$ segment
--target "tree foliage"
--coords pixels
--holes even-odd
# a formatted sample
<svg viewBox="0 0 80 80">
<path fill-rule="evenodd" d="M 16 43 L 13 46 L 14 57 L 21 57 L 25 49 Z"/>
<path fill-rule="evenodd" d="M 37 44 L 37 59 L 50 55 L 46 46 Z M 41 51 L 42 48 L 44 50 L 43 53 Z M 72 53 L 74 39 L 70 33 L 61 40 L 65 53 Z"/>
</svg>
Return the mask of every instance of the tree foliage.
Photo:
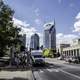
<svg viewBox="0 0 80 80">
<path fill-rule="evenodd" d="M 20 28 L 14 27 L 13 23 L 13 19 L 14 11 L 7 5 L 1 0 L 0 1 L 0 56 L 4 56 L 5 52 L 5 49 L 6 51 L 7 47 L 11 47 L 12 45 L 16 45 L 19 41 L 19 37 L 20 35 L 19 34 Z"/>
<path fill-rule="evenodd" d="M 52 49 L 44 49 L 43 51 L 43 55 L 46 57 L 55 57 L 55 51 Z"/>
</svg>

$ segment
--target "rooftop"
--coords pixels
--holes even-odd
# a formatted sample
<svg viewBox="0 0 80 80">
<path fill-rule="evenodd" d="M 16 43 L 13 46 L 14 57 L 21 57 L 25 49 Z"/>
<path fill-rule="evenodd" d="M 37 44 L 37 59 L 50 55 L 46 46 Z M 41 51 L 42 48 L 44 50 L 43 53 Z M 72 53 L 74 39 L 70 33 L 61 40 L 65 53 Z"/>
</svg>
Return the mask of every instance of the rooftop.
<svg viewBox="0 0 80 80">
<path fill-rule="evenodd" d="M 44 24 L 44 26 L 43 26 L 45 30 L 49 30 L 51 27 L 55 25 L 55 23 L 54 22 L 51 22 Z"/>
</svg>

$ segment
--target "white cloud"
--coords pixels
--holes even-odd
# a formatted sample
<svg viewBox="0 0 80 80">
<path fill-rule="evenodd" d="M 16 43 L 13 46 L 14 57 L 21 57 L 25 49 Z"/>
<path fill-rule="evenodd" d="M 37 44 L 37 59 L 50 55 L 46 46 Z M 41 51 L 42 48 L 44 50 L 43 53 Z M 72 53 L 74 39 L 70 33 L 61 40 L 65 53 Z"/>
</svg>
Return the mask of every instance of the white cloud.
<svg viewBox="0 0 80 80">
<path fill-rule="evenodd" d="M 78 38 L 78 36 L 73 34 L 67 34 L 59 33 L 56 35 L 57 41 L 57 45 L 59 45 L 61 43 L 67 43 L 72 44 L 72 40 L 76 38 Z"/>
<path fill-rule="evenodd" d="M 22 33 L 27 35 L 27 38 L 32 37 L 30 36 L 38 31 L 34 28 L 32 27 L 28 28 L 30 27 L 22 28 L 24 27 L 20 28 L 23 30 L 21 31 Z"/>
<path fill-rule="evenodd" d="M 74 28 L 73 32 L 80 32 L 80 12 L 79 12 L 76 17 L 76 22 L 74 24 Z"/>
<path fill-rule="evenodd" d="M 75 22 L 74 25 L 74 30 L 72 31 L 76 32 L 80 32 L 80 20 L 79 20 Z"/>
<path fill-rule="evenodd" d="M 39 12 L 40 11 L 39 8 L 36 8 L 34 12 L 35 12 L 36 16 L 39 16 L 40 15 Z"/>
<path fill-rule="evenodd" d="M 35 19 L 35 23 L 38 24 L 40 24 L 40 20 L 39 19 Z"/>
<path fill-rule="evenodd" d="M 21 28 L 21 32 L 19 33 L 25 34 L 29 34 L 29 36 L 33 34 L 31 33 L 35 33 L 37 31 L 34 27 L 30 27 L 30 24 L 27 23 L 15 18 L 13 18 L 14 24 L 15 25 L 20 28 Z"/>
<path fill-rule="evenodd" d="M 27 27 L 31 25 L 29 24 L 28 24 L 24 21 L 18 20 L 20 19 L 13 18 L 14 24 L 14 25 L 18 25 L 18 27 L 22 26 L 23 27 Z"/>
<path fill-rule="evenodd" d="M 80 19 L 80 12 L 79 12 L 76 17 L 76 19 Z"/>
<path fill-rule="evenodd" d="M 36 18 L 34 22 L 38 25 L 41 25 L 42 23 L 41 19 L 37 18 L 37 20 Z"/>
<path fill-rule="evenodd" d="M 43 38 L 41 33 L 39 33 L 38 32 L 35 28 L 36 27 L 31 27 L 29 23 L 28 25 L 27 23 L 15 18 L 13 18 L 14 24 L 15 25 L 19 27 L 20 29 L 21 27 L 21 31 L 20 34 L 26 34 L 26 43 L 28 43 L 29 45 L 30 41 L 31 35 L 35 33 L 38 33 L 38 36 L 39 34 L 40 40 L 40 45 L 44 44 L 43 43 Z"/>
<path fill-rule="evenodd" d="M 61 38 L 63 35 L 63 33 L 59 33 L 55 36 L 58 38 Z"/>
</svg>

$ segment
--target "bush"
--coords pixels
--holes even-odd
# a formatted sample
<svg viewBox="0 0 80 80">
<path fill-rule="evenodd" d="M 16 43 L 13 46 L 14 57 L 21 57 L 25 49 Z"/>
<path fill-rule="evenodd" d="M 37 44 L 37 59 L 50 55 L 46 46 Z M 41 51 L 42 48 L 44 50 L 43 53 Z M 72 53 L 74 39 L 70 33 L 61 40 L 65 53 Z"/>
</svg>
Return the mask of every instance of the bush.
<svg viewBox="0 0 80 80">
<path fill-rule="evenodd" d="M 44 49 L 43 52 L 43 56 L 48 57 L 49 53 L 49 50 L 48 49 Z"/>
<path fill-rule="evenodd" d="M 43 56 L 52 58 L 53 56 L 54 58 L 54 53 L 52 49 L 44 49 L 43 52 Z"/>
</svg>

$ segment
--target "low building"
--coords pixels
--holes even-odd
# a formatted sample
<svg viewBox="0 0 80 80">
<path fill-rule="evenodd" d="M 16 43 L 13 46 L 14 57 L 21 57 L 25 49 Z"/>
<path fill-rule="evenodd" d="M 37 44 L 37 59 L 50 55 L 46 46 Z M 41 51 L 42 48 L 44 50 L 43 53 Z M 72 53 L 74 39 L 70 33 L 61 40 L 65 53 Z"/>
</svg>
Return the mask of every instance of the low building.
<svg viewBox="0 0 80 80">
<path fill-rule="evenodd" d="M 80 56 L 80 39 L 76 39 L 74 41 L 73 39 L 73 43 L 72 46 L 65 48 L 63 48 L 63 52 L 62 52 L 65 57 Z"/>
<path fill-rule="evenodd" d="M 73 41 L 72 46 L 76 45 L 80 45 L 80 39 L 73 39 Z"/>
<path fill-rule="evenodd" d="M 59 54 L 62 55 L 63 49 L 71 46 L 69 45 L 71 44 L 60 44 L 57 48 L 57 52 L 61 53 Z"/>
<path fill-rule="evenodd" d="M 63 48 L 63 55 L 66 57 L 79 56 L 80 56 L 80 45 L 75 45 L 77 46 L 66 47 L 68 48 Z"/>
</svg>

